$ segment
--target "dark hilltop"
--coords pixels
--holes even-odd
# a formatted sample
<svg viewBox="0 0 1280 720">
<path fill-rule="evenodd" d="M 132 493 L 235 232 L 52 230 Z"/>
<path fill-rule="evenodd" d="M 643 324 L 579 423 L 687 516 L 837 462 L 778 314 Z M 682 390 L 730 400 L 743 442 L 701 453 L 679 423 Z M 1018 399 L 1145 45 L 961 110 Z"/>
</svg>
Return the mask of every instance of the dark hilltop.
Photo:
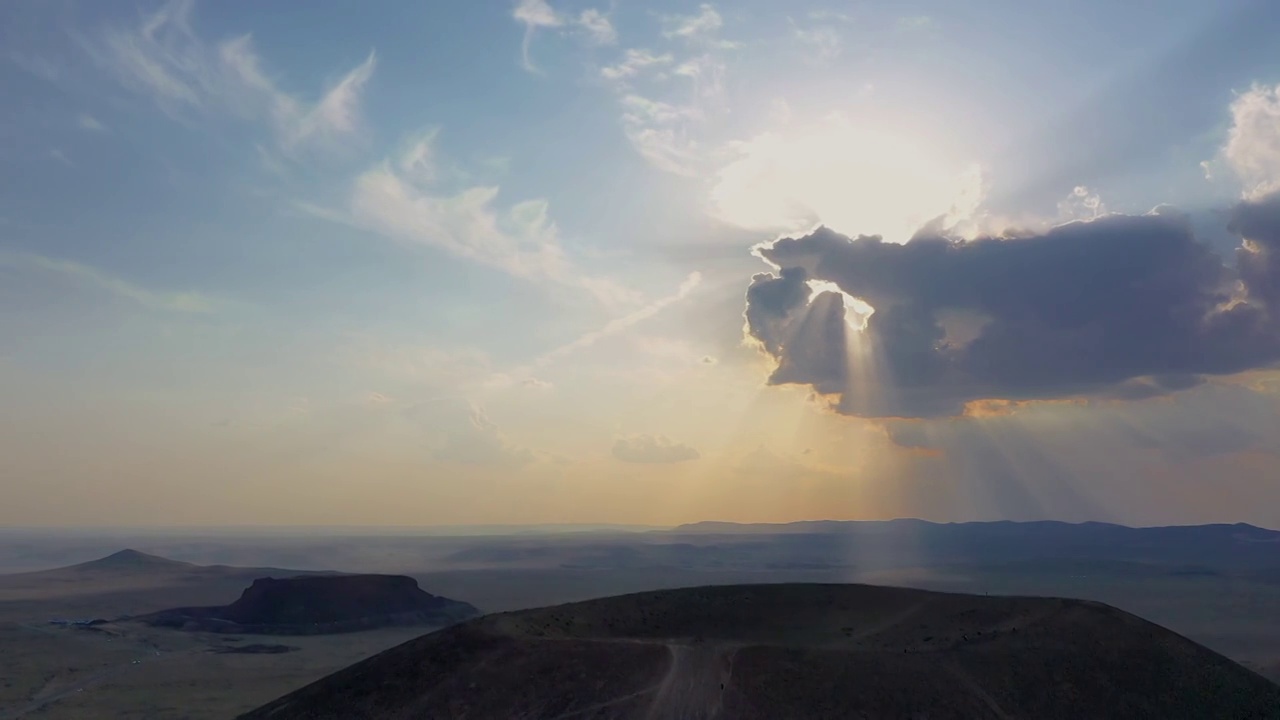
<svg viewBox="0 0 1280 720">
<path fill-rule="evenodd" d="M 84 573 L 134 571 L 179 572 L 196 570 L 201 567 L 195 564 L 171 559 L 135 550 L 129 547 L 104 557 L 64 568 L 64 570 Z"/>
<path fill-rule="evenodd" d="M 1099 602 L 1050 598 L 981 596 L 862 585 L 777 584 L 709 587 L 650 592 L 484 617 L 412 640 L 331 675 L 241 717 L 245 720 L 465 718 L 922 718 L 939 719 L 1024 718 L 1076 720 L 1080 718 L 1280 718 L 1280 686 L 1171 631 Z"/>
<path fill-rule="evenodd" d="M 282 635 L 302 635 L 346 632 L 396 625 L 445 626 L 476 617 L 479 611 L 469 604 L 430 594 L 422 590 L 414 579 L 406 576 L 367 574 L 339 575 L 335 574 L 256 579 L 236 601 L 227 606 L 175 608 L 133 618 L 151 625 L 206 632 L 247 633 Z"/>
</svg>

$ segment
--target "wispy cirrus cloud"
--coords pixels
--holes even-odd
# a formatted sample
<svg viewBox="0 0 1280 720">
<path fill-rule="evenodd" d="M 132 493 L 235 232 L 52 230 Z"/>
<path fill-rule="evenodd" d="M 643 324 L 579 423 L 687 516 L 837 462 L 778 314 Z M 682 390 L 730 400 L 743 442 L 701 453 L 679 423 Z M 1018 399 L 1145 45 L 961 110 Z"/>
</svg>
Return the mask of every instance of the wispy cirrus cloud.
<svg viewBox="0 0 1280 720">
<path fill-rule="evenodd" d="M 263 113 L 269 118 L 283 147 L 290 151 L 310 142 L 331 142 L 358 132 L 361 126 L 360 101 L 362 90 L 372 76 L 376 62 L 376 54 L 371 51 L 365 60 L 347 73 L 314 104 L 309 106 L 279 89 L 261 69 L 261 62 L 254 50 L 251 35 L 243 35 L 220 44 L 218 54 L 221 65 L 237 85 L 250 92 L 237 100 L 247 103 L 245 110 L 250 113 Z"/>
<path fill-rule="evenodd" d="M 459 414 L 459 406 L 465 406 L 466 422 L 451 422 L 445 433 L 444 442 L 436 448 L 434 455 L 439 460 L 467 465 L 519 467 L 535 461 L 535 454 L 532 450 L 514 443 L 502 431 L 499 426 L 490 419 L 483 406 L 475 403 L 454 402 L 432 408 L 438 415 L 440 407 L 451 410 L 455 415 Z"/>
<path fill-rule="evenodd" d="M 679 39 L 704 44 L 721 44 L 726 42 L 719 38 L 719 33 L 723 26 L 723 18 L 712 5 L 705 3 L 699 6 L 698 13 L 690 15 L 672 14 L 663 17 L 664 28 L 663 35 L 670 39 Z"/>
<path fill-rule="evenodd" d="M 649 50 L 640 48 L 633 48 L 625 50 L 623 61 L 601 68 L 601 76 L 606 80 L 616 82 L 623 81 L 636 76 L 652 67 L 670 65 L 674 60 L 674 56 L 669 53 L 658 55 Z"/>
<path fill-rule="evenodd" d="M 32 253 L 0 250 L 0 267 L 7 267 L 24 272 L 36 272 L 56 275 L 76 283 L 132 301 L 148 309 L 187 313 L 213 313 L 218 305 L 213 299 L 198 293 L 168 293 L 152 291 L 93 267 L 69 260 L 48 257 Z"/>
<path fill-rule="evenodd" d="M 576 16 L 567 15 L 557 11 L 545 0 L 518 0 L 512 12 L 513 19 L 522 24 L 525 29 L 521 46 L 521 62 L 526 71 L 537 74 L 543 71 L 532 61 L 531 48 L 534 37 L 539 31 L 555 29 L 578 35 L 591 44 L 599 46 L 616 44 L 617 33 L 608 14 L 590 7 Z"/>
<path fill-rule="evenodd" d="M 565 23 L 565 19 L 558 13 L 544 0 L 520 0 L 516 5 L 513 11 L 513 18 L 525 26 L 521 50 L 522 65 L 527 71 L 536 73 L 540 71 L 531 58 L 530 52 L 533 39 L 536 33 L 542 29 L 562 27 Z"/>
<path fill-rule="evenodd" d="M 843 39 L 839 31 L 834 25 L 825 23 L 817 23 L 809 25 L 801 25 L 793 19 L 789 19 L 792 38 L 803 47 L 813 60 L 820 63 L 829 62 L 838 58 L 843 50 Z"/>
<path fill-rule="evenodd" d="M 602 67 L 599 75 L 613 90 L 622 110 L 621 123 L 627 138 L 634 149 L 654 167 L 676 175 L 695 176 L 702 172 L 707 149 L 701 139 L 706 122 L 724 108 L 724 85 L 727 69 L 724 52 L 739 45 L 722 37 L 723 19 L 713 6 L 703 3 L 694 15 L 662 15 L 660 36 L 668 47 L 660 51 L 644 48 L 627 48 L 618 62 Z M 670 82 L 673 78 L 683 80 L 680 84 Z"/>
<path fill-rule="evenodd" d="M 92 115 L 85 113 L 77 117 L 77 125 L 84 130 L 97 133 L 105 133 L 110 131 L 108 127 Z"/>
<path fill-rule="evenodd" d="M 434 130 L 421 134 L 397 157 L 387 158 L 354 179 L 345 208 L 337 210 L 304 203 L 303 209 L 315 215 L 373 231 L 411 246 L 428 247 L 532 281 L 548 281 L 585 291 L 611 306 L 633 305 L 641 301 L 640 295 L 606 278 L 590 276 L 578 270 L 560 243 L 558 227 L 549 215 L 549 206 L 545 199 L 529 199 L 503 207 L 498 206 L 499 186 L 471 186 L 450 193 L 439 186 L 434 155 L 434 142 L 437 134 Z"/>
<path fill-rule="evenodd" d="M 611 45 L 617 42 L 617 33 L 609 17 L 597 9 L 586 9 L 577 18 L 577 24 L 585 33 L 588 40 L 597 45 Z"/>
<path fill-rule="evenodd" d="M 641 47 L 625 48 L 619 58 L 597 69 L 600 77 L 616 96 L 622 110 L 621 125 L 631 146 L 654 167 L 669 173 L 687 176 L 700 175 L 709 147 L 700 140 L 706 119 L 723 111 L 727 66 L 724 53 L 741 45 L 720 36 L 725 21 L 713 5 L 704 3 L 692 14 L 658 15 L 659 30 L 656 42 L 669 46 L 659 51 Z M 595 45 L 614 45 L 618 34 L 608 16 L 597 10 L 586 10 L 574 17 L 557 12 L 546 0 L 519 0 L 513 12 L 514 19 L 523 24 L 522 59 L 526 71 L 541 73 L 530 57 L 530 46 L 537 31 L 547 29 L 584 36 Z"/>
<path fill-rule="evenodd" d="M 700 117 L 696 108 L 690 105 L 679 106 L 631 93 L 620 98 L 620 103 L 624 111 L 621 119 L 627 138 L 638 153 L 653 166 L 669 173 L 686 176 L 696 176 L 699 172 L 698 166 L 701 158 L 701 148 L 689 125 Z"/>
<path fill-rule="evenodd" d="M 389 343 L 369 334 L 351 335 L 337 353 L 334 360 L 348 370 L 369 371 L 383 379 L 420 386 L 434 384 L 459 390 L 481 386 L 494 367 L 491 358 L 480 349 L 471 347 L 442 347 L 437 343 L 422 342 L 409 344 Z"/>
<path fill-rule="evenodd" d="M 540 371 L 607 338 L 622 334 L 690 296 L 702 283 L 702 274 L 694 271 L 683 281 L 675 293 L 652 301 L 564 344 L 543 353 L 528 363 L 499 369 L 487 354 L 477 348 L 458 348 L 446 349 L 430 344 L 406 345 L 390 345 L 378 342 L 373 337 L 352 337 L 335 359 L 345 366 L 371 371 L 395 381 L 450 388 L 434 400 L 442 401 L 466 397 L 477 397 L 490 392 L 523 388 L 541 390 L 551 389 L 553 384 L 537 376 Z M 687 346 L 649 339 L 637 339 L 637 349 L 648 354 L 678 355 L 683 362 L 697 357 Z M 694 361 L 704 364 L 714 364 L 714 359 L 703 357 Z"/>
<path fill-rule="evenodd" d="M 8 59 L 20 68 L 34 76 L 51 83 L 57 83 L 63 74 L 63 68 L 57 63 L 44 56 L 31 54 L 14 49 L 8 53 Z"/>
<path fill-rule="evenodd" d="M 614 319 L 600 328 L 583 335 L 571 342 L 556 348 L 540 356 L 533 364 L 537 367 L 542 367 L 584 348 L 588 347 L 605 338 L 619 333 L 657 314 L 667 307 L 686 298 L 702 283 L 702 276 L 700 272 L 694 272 L 689 274 L 675 293 L 655 301 L 628 314 Z"/>
<path fill-rule="evenodd" d="M 131 27 L 109 27 L 98 38 L 86 41 L 87 50 L 126 87 L 152 98 L 165 112 L 177 118 L 186 118 L 195 113 L 220 113 L 269 124 L 283 153 L 292 153 L 305 146 L 330 144 L 356 134 L 360 129 L 360 97 L 377 64 L 374 51 L 326 90 L 315 102 L 306 102 L 280 88 L 265 70 L 248 33 L 212 44 L 202 38 L 192 28 L 192 0 L 172 0 Z"/>
<path fill-rule="evenodd" d="M 663 435 L 640 434 L 616 439 L 611 452 L 615 458 L 624 462 L 651 464 L 668 464 L 698 460 L 702 456 L 696 449 L 686 444 L 674 441 Z"/>
</svg>

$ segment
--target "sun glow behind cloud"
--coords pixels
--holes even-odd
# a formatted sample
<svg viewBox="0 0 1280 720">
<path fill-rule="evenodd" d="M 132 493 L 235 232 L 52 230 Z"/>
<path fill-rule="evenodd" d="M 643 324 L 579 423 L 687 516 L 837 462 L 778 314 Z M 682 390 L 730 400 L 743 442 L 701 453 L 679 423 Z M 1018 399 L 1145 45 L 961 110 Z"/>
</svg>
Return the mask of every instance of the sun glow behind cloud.
<svg viewBox="0 0 1280 720">
<path fill-rule="evenodd" d="M 1230 89 L 1199 46 L 1166 75 L 1093 87 L 1115 61 L 1098 42 L 1150 59 L 1187 20 L 1109 9 L 1099 35 L 1023 26 L 1001 9 L 923 19 L 884 8 L 769 8 L 732 4 L 534 0 L 393 6 L 351 24 L 297 23 L 209 0 L 173 0 L 150 7 L 58 16 L 68 31 L 11 38 L 14 103 L 50 110 L 7 117 L 11 201 L 0 208 L 0 388 L 1 466 L 21 481 L 0 510 L 0 521 L 223 522 L 659 522 L 913 516 L 942 520 L 1032 518 L 1280 522 L 1279 381 L 1268 317 L 1279 317 L 1267 194 L 1280 188 L 1280 82 L 1268 68 L 1241 64 L 1230 71 L 1260 84 Z M 818 223 L 850 237 L 881 234 L 852 252 L 830 237 L 773 249 L 779 236 L 809 235 Z M 1145 213 L 1164 201 L 1179 205 L 1223 264 L 1180 241 L 1173 208 Z M 1224 211 L 1244 197 L 1252 240 L 1233 240 Z M 1043 264 L 1007 254 L 1019 243 L 1059 247 Z M 1225 361 L 1188 366 L 1185 358 L 1241 358 L 1247 375 L 1214 375 Z M 1213 337 L 1200 333 L 1200 315 L 1238 318 Z M 1169 242 L 1134 243 L 1115 215 Z M 1259 7 L 1256 38 L 1280 27 Z M 1136 356 L 1143 374 L 1110 387 Z M 1257 62 L 1237 51 L 1214 62 Z"/>
<path fill-rule="evenodd" d="M 953 223 L 967 218 L 981 197 L 981 176 L 973 170 L 954 170 L 922 143 L 854 123 L 836 114 L 814 125 L 767 133 L 729 145 L 733 159 L 717 173 L 710 198 L 711 212 L 721 220 L 749 229 L 796 232 L 818 223 L 855 234 L 880 234 L 886 241 L 905 242 L 922 226 L 943 215 Z"/>
<path fill-rule="evenodd" d="M 810 280 L 806 282 L 813 293 L 810 300 L 811 304 L 818 295 L 824 292 L 834 292 L 839 294 L 842 298 L 845 310 L 845 319 L 851 328 L 858 331 L 864 330 L 871 316 L 875 311 L 873 307 L 864 301 L 846 293 L 833 282 L 818 280 Z"/>
</svg>

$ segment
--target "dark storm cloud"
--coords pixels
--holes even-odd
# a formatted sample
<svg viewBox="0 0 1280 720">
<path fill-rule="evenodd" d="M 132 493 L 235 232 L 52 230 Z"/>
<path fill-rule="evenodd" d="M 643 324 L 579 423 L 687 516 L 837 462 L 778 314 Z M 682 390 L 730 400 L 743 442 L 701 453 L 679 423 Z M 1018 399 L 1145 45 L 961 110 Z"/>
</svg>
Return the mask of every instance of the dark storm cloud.
<svg viewBox="0 0 1280 720">
<path fill-rule="evenodd" d="M 1231 232 L 1245 239 L 1244 246 L 1237 251 L 1236 260 L 1241 280 L 1247 287 L 1251 296 L 1259 298 L 1264 302 L 1274 315 L 1280 315 L 1280 191 L 1258 199 L 1241 203 L 1234 208 L 1228 227 Z M 1280 319 L 1273 316 L 1273 324 Z"/>
<path fill-rule="evenodd" d="M 997 470 L 974 454 L 974 441 L 996 441 L 1002 456 L 1023 458 L 1022 477 L 1043 477 L 1045 469 L 1036 459 L 1027 455 L 1030 449 L 1041 453 L 1076 476 L 1097 476 L 1099 472 L 1116 479 L 1130 473 L 1122 464 L 1133 459 L 1133 449 L 1154 451 L 1178 464 L 1247 453 L 1280 454 L 1273 438 L 1280 436 L 1276 394 L 1245 384 L 1229 382 L 1206 384 L 1157 404 L 1086 400 L 1058 401 L 1050 408 L 1044 403 L 1026 403 L 1008 413 L 977 417 L 889 419 L 880 424 L 890 441 L 901 448 L 946 457 L 953 469 L 961 469 L 960 458 L 966 458 L 978 477 Z M 1080 454 L 1080 447 L 1090 448 L 1088 453 Z"/>
<path fill-rule="evenodd" d="M 747 301 L 745 316 L 752 335 L 761 342 L 766 351 L 775 356 L 781 355 L 785 330 L 794 314 L 806 306 L 812 293 L 807 283 L 808 275 L 802 267 L 783 267 L 778 274 L 761 273 L 754 276 L 747 290 Z"/>
<path fill-rule="evenodd" d="M 854 240 L 823 227 L 801 238 L 783 238 L 756 251 L 781 270 L 755 276 L 747 292 L 747 330 L 778 363 L 771 384 L 806 384 L 823 394 L 838 395 L 835 408 L 850 415 L 907 417 L 958 414 L 967 402 L 980 399 L 1041 399 L 1087 394 L 1142 398 L 1193 387 L 1206 375 L 1218 375 L 1274 365 L 1280 356 L 1280 194 L 1238 205 L 1231 213 L 1230 230 L 1244 239 L 1233 268 L 1196 235 L 1187 216 L 1166 206 L 1142 216 L 1112 215 L 1012 238 L 954 239 L 924 234 L 901 246 L 864 235 Z M 856 332 L 844 322 L 844 301 L 836 292 L 812 293 L 808 280 L 828 281 L 874 307 L 853 366 L 847 360 L 846 335 Z"/>
</svg>

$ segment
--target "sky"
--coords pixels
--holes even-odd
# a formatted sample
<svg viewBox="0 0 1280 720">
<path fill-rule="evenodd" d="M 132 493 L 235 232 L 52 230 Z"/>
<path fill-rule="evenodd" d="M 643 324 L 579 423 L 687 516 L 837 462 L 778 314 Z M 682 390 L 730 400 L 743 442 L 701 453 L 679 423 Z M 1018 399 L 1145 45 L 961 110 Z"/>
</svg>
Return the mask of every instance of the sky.
<svg viewBox="0 0 1280 720">
<path fill-rule="evenodd" d="M 0 10 L 0 525 L 409 525 L 873 519 L 1106 521 L 1145 525 L 1228 521 L 1280 527 L 1280 58 L 1280 7 L 1266 0 L 1027 3 L 540 0 L 455 2 L 113 2 L 14 0 Z"/>
</svg>

